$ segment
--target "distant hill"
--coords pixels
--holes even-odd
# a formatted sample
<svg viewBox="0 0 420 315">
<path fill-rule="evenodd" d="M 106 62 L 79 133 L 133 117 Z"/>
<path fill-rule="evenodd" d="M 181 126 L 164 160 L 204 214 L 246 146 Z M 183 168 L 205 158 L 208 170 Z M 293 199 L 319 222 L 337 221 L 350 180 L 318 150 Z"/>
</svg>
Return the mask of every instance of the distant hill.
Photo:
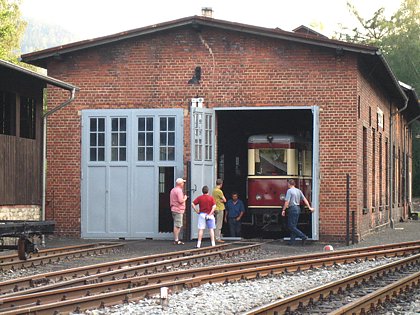
<svg viewBox="0 0 420 315">
<path fill-rule="evenodd" d="M 22 54 L 57 46 L 77 41 L 80 39 L 70 32 L 57 25 L 51 25 L 47 24 L 31 19 L 26 19 L 27 25 L 21 44 L 21 50 Z"/>
</svg>

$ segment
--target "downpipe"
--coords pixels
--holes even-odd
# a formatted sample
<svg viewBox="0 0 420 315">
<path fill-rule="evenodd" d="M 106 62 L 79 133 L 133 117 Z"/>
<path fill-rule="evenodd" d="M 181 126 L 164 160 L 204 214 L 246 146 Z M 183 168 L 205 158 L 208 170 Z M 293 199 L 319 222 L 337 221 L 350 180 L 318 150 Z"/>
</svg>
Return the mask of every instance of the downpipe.
<svg viewBox="0 0 420 315">
<path fill-rule="evenodd" d="M 58 106 L 47 112 L 42 116 L 43 120 L 43 149 L 42 153 L 43 157 L 42 180 L 42 208 L 41 215 L 42 221 L 45 221 L 46 213 L 46 178 L 47 156 L 47 147 L 46 149 L 47 141 L 47 117 L 71 103 L 75 98 L 76 92 L 76 88 L 71 89 L 73 90 L 69 90 L 70 96 L 68 100 Z M 42 245 L 45 245 L 45 239 L 42 235 Z"/>
</svg>

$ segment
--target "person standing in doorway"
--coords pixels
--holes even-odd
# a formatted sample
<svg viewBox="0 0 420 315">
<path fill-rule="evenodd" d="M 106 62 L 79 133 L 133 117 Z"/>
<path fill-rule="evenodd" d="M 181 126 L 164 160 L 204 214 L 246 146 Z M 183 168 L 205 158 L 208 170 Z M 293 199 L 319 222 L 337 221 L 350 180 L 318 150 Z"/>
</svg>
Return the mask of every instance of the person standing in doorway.
<svg viewBox="0 0 420 315">
<path fill-rule="evenodd" d="M 244 204 L 239 198 L 237 192 L 233 192 L 230 200 L 226 204 L 225 216 L 225 220 L 229 225 L 230 237 L 241 237 L 241 219 L 245 212 Z"/>
<path fill-rule="evenodd" d="M 286 216 L 286 209 L 288 216 L 288 227 L 291 233 L 290 238 L 290 245 L 294 245 L 296 236 L 301 238 L 302 242 L 303 246 L 308 237 L 301 231 L 297 227 L 298 222 L 301 210 L 300 205 L 302 200 L 312 213 L 314 210 L 310 205 L 308 201 L 304 195 L 301 190 L 295 187 L 295 181 L 292 179 L 288 179 L 288 189 L 286 194 L 284 206 L 282 212 L 282 216 Z"/>
<path fill-rule="evenodd" d="M 216 202 L 215 218 L 216 220 L 216 228 L 215 232 L 216 242 L 222 243 L 224 242 L 221 238 L 221 232 L 223 224 L 224 218 L 224 214 L 226 199 L 221 189 L 223 185 L 223 180 L 221 179 L 217 179 L 216 183 L 216 187 L 214 189 L 212 193 L 212 195 Z"/>
<path fill-rule="evenodd" d="M 181 178 L 176 178 L 176 186 L 171 190 L 170 195 L 170 205 L 173 219 L 174 223 L 173 231 L 174 237 L 174 245 L 181 245 L 185 244 L 179 239 L 180 232 L 183 225 L 183 216 L 186 207 L 185 203 L 188 197 L 184 194 L 183 189 L 185 180 Z"/>
<path fill-rule="evenodd" d="M 203 186 L 202 191 L 203 195 L 196 198 L 192 203 L 192 207 L 195 212 L 199 214 L 198 223 L 198 237 L 197 248 L 200 248 L 205 228 L 207 227 L 209 230 L 211 241 L 211 245 L 215 247 L 215 234 L 214 236 L 215 221 L 214 212 L 216 207 L 216 203 L 213 197 L 208 194 L 209 190 L 208 186 Z M 197 204 L 199 207 L 197 210 Z"/>
</svg>

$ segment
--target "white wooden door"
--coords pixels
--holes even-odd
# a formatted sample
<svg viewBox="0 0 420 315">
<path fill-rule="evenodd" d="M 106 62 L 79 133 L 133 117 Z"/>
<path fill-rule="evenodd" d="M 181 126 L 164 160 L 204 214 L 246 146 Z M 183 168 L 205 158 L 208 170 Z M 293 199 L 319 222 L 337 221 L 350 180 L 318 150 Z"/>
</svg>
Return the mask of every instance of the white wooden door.
<svg viewBox="0 0 420 315">
<path fill-rule="evenodd" d="M 81 226 L 82 238 L 172 238 L 171 233 L 160 233 L 158 225 L 159 205 L 159 167 L 170 167 L 174 169 L 175 176 L 183 176 L 183 109 L 122 109 L 120 110 L 86 110 L 82 112 L 82 169 Z"/>
<path fill-rule="evenodd" d="M 193 107 L 191 109 L 191 177 L 192 201 L 201 194 L 202 186 L 209 186 L 210 194 L 215 184 L 215 113 L 213 109 L 209 109 Z M 197 214 L 192 211 L 191 218 L 191 238 L 197 238 L 198 234 L 197 226 L 198 218 Z"/>
</svg>

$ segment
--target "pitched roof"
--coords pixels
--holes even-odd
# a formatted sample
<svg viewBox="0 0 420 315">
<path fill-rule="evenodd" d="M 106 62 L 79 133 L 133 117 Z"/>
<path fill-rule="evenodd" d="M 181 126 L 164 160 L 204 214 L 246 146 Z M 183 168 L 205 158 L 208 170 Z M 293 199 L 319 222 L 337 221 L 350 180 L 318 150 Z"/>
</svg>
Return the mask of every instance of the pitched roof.
<svg viewBox="0 0 420 315">
<path fill-rule="evenodd" d="M 310 28 L 303 25 L 300 26 L 296 28 L 292 30 L 294 31 L 292 32 L 299 33 L 316 36 L 319 37 L 328 38 L 328 37 Z"/>
<path fill-rule="evenodd" d="M 408 105 L 406 110 L 408 115 L 412 120 L 407 123 L 410 124 L 415 120 L 419 120 L 420 118 L 420 104 L 418 96 L 414 88 L 411 86 L 402 82 L 398 82 L 406 94 L 408 98 Z"/>
<path fill-rule="evenodd" d="M 20 66 L 1 59 L 0 60 L 0 72 L 2 68 L 12 69 L 10 70 L 12 70 L 23 74 L 33 78 L 38 79 L 48 84 L 50 84 L 70 91 L 75 90 L 79 90 L 79 88 L 75 86 L 60 80 L 53 78 L 49 76 L 38 73 Z"/>
<path fill-rule="evenodd" d="M 315 37 L 312 35 L 285 31 L 277 28 L 273 29 L 209 18 L 200 16 L 192 16 L 171 21 L 152 25 L 96 38 L 76 42 L 22 55 L 22 60 L 26 62 L 38 65 L 43 65 L 45 59 L 62 54 L 102 45 L 131 38 L 186 26 L 190 26 L 196 29 L 204 27 L 210 27 L 256 35 L 320 46 L 349 51 L 373 54 L 378 50 L 376 47 L 345 42 L 329 39 L 326 37 Z"/>
<path fill-rule="evenodd" d="M 21 56 L 23 61 L 37 66 L 46 67 L 48 59 L 72 52 L 95 47 L 128 39 L 182 27 L 191 27 L 198 30 L 208 27 L 237 32 L 264 37 L 288 41 L 325 48 L 334 49 L 339 53 L 347 52 L 356 53 L 363 59 L 363 63 L 367 66 L 372 76 L 381 83 L 394 99 L 405 102 L 407 98 L 398 81 L 378 48 L 376 47 L 334 40 L 329 38 L 300 32 L 290 32 L 275 28 L 275 29 L 256 26 L 199 16 L 192 16 L 167 22 L 152 25 L 101 37 L 85 40 L 43 50 L 25 54 Z"/>
</svg>

